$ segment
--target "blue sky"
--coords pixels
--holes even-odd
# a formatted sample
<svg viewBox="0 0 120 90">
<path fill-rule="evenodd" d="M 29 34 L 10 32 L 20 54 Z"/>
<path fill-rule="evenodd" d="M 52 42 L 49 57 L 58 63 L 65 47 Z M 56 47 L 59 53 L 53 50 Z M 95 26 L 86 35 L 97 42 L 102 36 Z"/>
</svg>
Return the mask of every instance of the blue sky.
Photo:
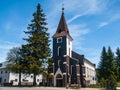
<svg viewBox="0 0 120 90">
<path fill-rule="evenodd" d="M 43 10 L 46 15 L 48 26 L 47 24 L 48 30 L 49 34 L 50 32 L 50 38 L 54 34 L 57 28 L 60 19 L 61 13 L 62 4 L 64 4 L 65 11 L 65 17 L 68 25 L 69 31 L 74 40 L 73 41 L 73 50 L 81 54 L 84 54 L 86 58 L 93 62 L 94 63 L 98 64 L 99 63 L 101 51 L 103 46 L 107 47 L 110 46 L 115 53 L 116 49 L 116 48 L 120 46 L 120 0 L 0 0 L 0 13 L 1 11 L 0 18 L 0 62 L 2 62 L 6 60 L 6 56 L 8 51 L 13 47 L 19 46 L 24 43 L 26 42 L 21 39 L 27 36 L 22 32 L 27 28 L 28 24 L 30 24 L 30 20 L 33 18 L 32 15 L 35 12 L 37 4 L 40 3 Z M 52 41 L 51 44 L 52 46 Z"/>
</svg>

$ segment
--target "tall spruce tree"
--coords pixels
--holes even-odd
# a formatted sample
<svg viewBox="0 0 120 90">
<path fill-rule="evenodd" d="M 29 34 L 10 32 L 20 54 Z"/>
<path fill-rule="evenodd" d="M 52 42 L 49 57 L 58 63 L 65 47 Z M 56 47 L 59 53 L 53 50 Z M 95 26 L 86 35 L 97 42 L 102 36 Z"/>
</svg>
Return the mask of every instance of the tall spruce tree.
<svg viewBox="0 0 120 90">
<path fill-rule="evenodd" d="M 108 62 L 105 64 L 107 64 L 106 71 L 106 77 L 107 75 L 106 81 L 106 85 L 108 86 L 105 86 L 109 89 L 115 90 L 115 86 L 117 81 L 117 67 L 115 65 L 114 59 L 114 55 L 110 47 L 108 49 L 107 56 Z"/>
<path fill-rule="evenodd" d="M 37 5 L 37 10 L 34 14 L 33 12 L 33 19 L 31 20 L 31 24 L 28 25 L 27 31 L 25 31 L 25 34 L 29 35 L 28 36 L 28 38 L 23 39 L 27 41 L 27 44 L 26 44 L 22 46 L 23 54 L 22 52 L 23 60 L 26 64 L 26 68 L 25 72 L 30 74 L 33 73 L 34 77 L 33 75 L 34 79 L 33 77 L 34 81 L 33 79 L 33 85 L 36 85 L 36 75 L 37 75 L 43 72 L 44 70 L 43 64 L 44 66 L 45 64 L 43 63 L 47 63 L 46 62 L 50 56 L 50 51 L 49 44 L 50 46 L 49 41 L 50 43 L 49 37 L 49 33 L 47 33 L 48 28 L 46 28 L 47 23 L 44 21 L 46 20 L 45 15 L 43 12 L 43 9 L 42 11 L 40 4 Z"/>
<path fill-rule="evenodd" d="M 107 89 L 114 90 L 115 88 L 117 77 L 117 67 L 115 65 L 114 59 L 114 55 L 110 47 L 109 46 L 107 53 L 105 47 L 103 47 L 103 50 L 101 55 L 101 59 L 98 69 L 99 70 L 98 73 L 99 77 L 98 78 L 100 83 L 103 83 L 101 85 L 105 86 Z"/>
<path fill-rule="evenodd" d="M 99 72 L 98 76 L 99 80 L 107 78 L 106 77 L 106 72 L 105 74 L 106 70 L 106 69 L 107 55 L 106 49 L 107 48 L 103 47 L 100 60 L 101 60 L 98 67 L 98 74 Z M 104 84 L 103 83 L 103 85 L 104 85 Z"/>
<path fill-rule="evenodd" d="M 118 47 L 116 51 L 115 63 L 118 69 L 118 77 L 117 81 L 120 81 L 120 49 Z"/>
</svg>

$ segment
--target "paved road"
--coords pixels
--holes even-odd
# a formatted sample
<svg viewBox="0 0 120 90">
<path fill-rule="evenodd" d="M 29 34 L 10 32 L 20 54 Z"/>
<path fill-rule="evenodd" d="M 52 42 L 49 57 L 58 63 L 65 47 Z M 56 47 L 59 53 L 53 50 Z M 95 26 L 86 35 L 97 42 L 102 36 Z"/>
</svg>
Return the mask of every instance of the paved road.
<svg viewBox="0 0 120 90">
<path fill-rule="evenodd" d="M 99 89 L 97 88 L 98 89 L 94 88 L 88 88 L 74 89 L 69 89 L 63 88 L 49 87 L 0 87 L 0 90 L 105 90 L 103 89 Z"/>
</svg>

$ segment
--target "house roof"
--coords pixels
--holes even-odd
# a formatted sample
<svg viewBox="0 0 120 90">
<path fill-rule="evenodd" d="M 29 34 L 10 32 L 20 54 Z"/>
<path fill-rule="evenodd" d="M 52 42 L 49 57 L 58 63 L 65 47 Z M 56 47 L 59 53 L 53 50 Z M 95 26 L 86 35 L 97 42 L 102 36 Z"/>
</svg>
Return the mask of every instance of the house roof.
<svg viewBox="0 0 120 90">
<path fill-rule="evenodd" d="M 6 61 L 1 63 L 0 64 L 0 69 L 6 68 L 6 67 L 8 64 L 8 62 Z"/>
</svg>

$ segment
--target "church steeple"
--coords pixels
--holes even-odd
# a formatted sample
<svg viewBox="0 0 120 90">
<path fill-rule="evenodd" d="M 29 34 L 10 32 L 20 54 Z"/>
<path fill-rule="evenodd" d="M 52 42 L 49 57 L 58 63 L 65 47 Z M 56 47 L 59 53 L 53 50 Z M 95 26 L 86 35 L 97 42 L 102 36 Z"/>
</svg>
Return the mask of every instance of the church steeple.
<svg viewBox="0 0 120 90">
<path fill-rule="evenodd" d="M 68 36 L 72 39 L 72 37 L 70 36 L 68 28 L 66 22 L 64 15 L 64 7 L 62 7 L 62 13 L 59 24 L 58 25 L 56 32 L 53 36 L 54 37 Z"/>
</svg>

